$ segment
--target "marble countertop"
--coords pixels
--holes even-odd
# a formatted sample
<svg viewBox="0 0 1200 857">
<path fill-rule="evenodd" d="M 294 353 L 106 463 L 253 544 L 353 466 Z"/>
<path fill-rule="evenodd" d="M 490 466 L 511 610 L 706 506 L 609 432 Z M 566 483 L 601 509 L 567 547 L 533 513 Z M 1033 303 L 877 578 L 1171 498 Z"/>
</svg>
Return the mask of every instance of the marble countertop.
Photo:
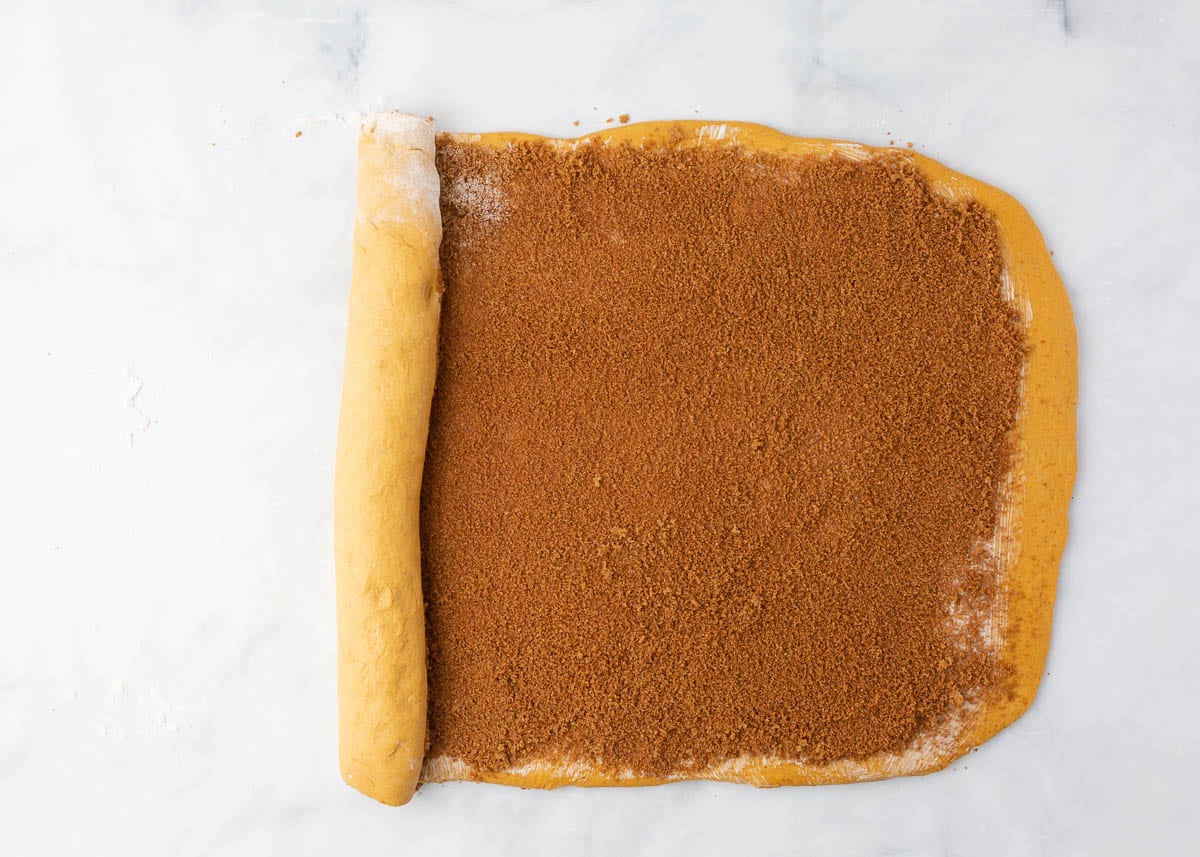
<svg viewBox="0 0 1200 857">
<path fill-rule="evenodd" d="M 1200 689 L 1195 425 L 1200 424 L 1200 6 L 1188 0 L 960 0 L 759 2 L 303 0 L 116 0 L 112 2 L 6 3 L 0 11 L 0 78 L 6 119 L 0 139 L 0 387 L 5 405 L 0 430 L 0 853 L 5 855 L 610 854 L 1071 855 L 1194 855 L 1200 848 Z M 427 787 L 403 810 L 384 809 L 342 785 L 336 769 L 331 483 L 349 273 L 356 122 L 363 113 L 391 106 L 434 116 L 447 131 L 515 129 L 566 136 L 603 127 L 607 117 L 744 119 L 797 134 L 905 144 L 1014 193 L 1040 222 L 1074 302 L 1081 348 L 1080 468 L 1047 677 L 1030 713 L 978 751 L 941 774 L 865 785 L 765 791 L 719 784 L 542 793 L 469 783 Z"/>
</svg>

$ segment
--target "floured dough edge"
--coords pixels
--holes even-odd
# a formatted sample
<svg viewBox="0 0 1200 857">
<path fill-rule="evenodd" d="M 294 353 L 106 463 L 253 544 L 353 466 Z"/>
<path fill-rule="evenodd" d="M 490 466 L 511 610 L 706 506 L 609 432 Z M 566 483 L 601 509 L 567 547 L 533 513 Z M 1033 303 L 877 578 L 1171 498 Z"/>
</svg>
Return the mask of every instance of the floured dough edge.
<svg viewBox="0 0 1200 857">
<path fill-rule="evenodd" d="M 361 126 L 358 145 L 357 204 L 343 389 L 335 466 L 334 521 L 338 635 L 339 758 L 343 777 L 351 786 L 389 805 L 407 803 L 416 787 L 425 749 L 427 700 L 425 632 L 419 544 L 419 500 L 430 408 L 434 384 L 441 289 L 438 256 L 441 234 L 433 121 L 396 112 L 369 117 Z"/>
</svg>

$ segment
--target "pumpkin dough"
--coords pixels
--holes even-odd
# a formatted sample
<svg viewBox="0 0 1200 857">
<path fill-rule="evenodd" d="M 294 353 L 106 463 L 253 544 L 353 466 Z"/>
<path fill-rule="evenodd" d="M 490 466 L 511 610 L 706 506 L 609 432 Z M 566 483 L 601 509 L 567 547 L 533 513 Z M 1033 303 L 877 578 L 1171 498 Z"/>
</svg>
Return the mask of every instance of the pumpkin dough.
<svg viewBox="0 0 1200 857">
<path fill-rule="evenodd" d="M 393 806 L 407 802 L 416 787 L 425 748 L 426 695 L 424 614 L 420 583 L 419 500 L 429 414 L 435 374 L 441 287 L 437 261 L 441 230 L 432 122 L 389 112 L 370 118 L 362 127 L 359 142 L 358 194 L 345 368 L 335 473 L 335 557 L 337 573 L 339 740 L 342 775 L 351 786 Z"/>
<path fill-rule="evenodd" d="M 438 722 L 432 722 L 433 755 L 424 759 L 423 780 L 475 779 L 526 786 L 649 784 L 693 777 L 773 785 L 855 781 L 937 770 L 1013 721 L 1032 701 L 1045 659 L 1058 560 L 1066 533 L 1066 508 L 1074 472 L 1075 343 L 1069 305 L 1035 225 L 1011 197 L 910 152 L 878 150 L 846 143 L 792 138 L 755 125 L 679 122 L 634 125 L 573 140 L 545 140 L 524 135 L 448 135 L 445 147 L 507 152 L 515 146 L 547 146 L 562 151 L 629 144 L 648 151 L 739 150 L 768 164 L 771 157 L 867 162 L 889 158 L 900 174 L 919 175 L 939 195 L 954 202 L 972 201 L 994 218 L 996 240 L 1003 255 L 1003 283 L 1023 340 L 1018 412 L 1010 439 L 1009 467 L 998 495 L 992 558 L 996 575 L 986 614 L 990 665 L 1003 679 L 1003 691 L 982 696 L 904 745 L 879 752 L 828 757 L 814 751 L 796 759 L 769 753 L 734 753 L 697 763 L 652 764 L 632 756 L 615 765 L 593 757 L 568 756 L 563 750 L 481 754 L 473 760 L 444 751 Z M 340 655 L 339 666 L 343 773 L 353 786 L 387 803 L 403 803 L 411 794 L 425 749 L 426 664 L 417 519 L 437 343 L 439 280 L 436 260 L 441 229 L 437 219 L 431 124 L 387 113 L 367 123 L 360 142 L 359 212 L 336 495 Z M 487 216 L 502 216 L 503 198 L 484 182 L 469 180 L 444 189 L 442 205 L 461 203 Z M 435 678 L 442 679 L 438 639 L 429 640 Z M 472 698 L 438 699 L 429 711 L 445 711 L 438 705 L 471 706 Z M 446 592 L 426 592 L 442 618 Z M 436 539 L 441 517 L 427 523 L 427 536 Z"/>
</svg>

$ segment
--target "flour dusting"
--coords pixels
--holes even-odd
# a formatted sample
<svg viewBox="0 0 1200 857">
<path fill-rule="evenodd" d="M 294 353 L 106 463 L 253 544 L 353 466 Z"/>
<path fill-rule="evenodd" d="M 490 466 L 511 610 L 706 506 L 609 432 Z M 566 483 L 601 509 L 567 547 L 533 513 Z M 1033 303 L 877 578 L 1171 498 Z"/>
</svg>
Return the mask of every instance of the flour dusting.
<svg viewBox="0 0 1200 857">
<path fill-rule="evenodd" d="M 447 203 L 467 216 L 486 223 L 496 223 L 502 221 L 509 211 L 508 201 L 500 188 L 487 176 L 467 176 L 454 179 L 445 194 Z"/>
<path fill-rule="evenodd" d="M 375 114 L 366 118 L 361 127 L 362 134 L 372 136 L 384 147 L 379 154 L 374 155 L 388 184 L 388 192 L 378 194 L 368 201 L 360 200 L 360 207 L 366 205 L 370 218 L 382 221 L 405 222 L 415 218 L 428 222 L 436 237 L 440 241 L 440 224 L 439 203 L 440 183 L 435 164 L 435 135 L 433 122 L 428 119 L 394 111 Z"/>
</svg>

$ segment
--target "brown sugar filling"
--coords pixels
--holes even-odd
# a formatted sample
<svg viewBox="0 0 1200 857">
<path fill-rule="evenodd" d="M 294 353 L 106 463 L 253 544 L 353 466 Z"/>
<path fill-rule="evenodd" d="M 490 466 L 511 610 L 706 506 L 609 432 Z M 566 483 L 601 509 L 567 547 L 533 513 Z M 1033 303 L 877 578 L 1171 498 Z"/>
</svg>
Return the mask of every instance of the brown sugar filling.
<svg viewBox="0 0 1200 857">
<path fill-rule="evenodd" d="M 1019 318 L 1004 295 L 1002 257 L 995 220 L 978 204 L 942 199 L 903 158 L 788 157 L 721 147 L 672 150 L 590 144 L 567 150 L 535 142 L 495 148 L 442 138 L 437 149 L 442 190 L 444 304 L 421 512 L 429 671 L 429 755 L 461 758 L 479 774 L 538 761 L 585 761 L 607 770 L 659 775 L 687 773 L 749 753 L 820 764 L 904 750 L 1006 685 L 986 633 L 999 586 L 991 543 L 1012 448 L 1024 344 Z"/>
</svg>

